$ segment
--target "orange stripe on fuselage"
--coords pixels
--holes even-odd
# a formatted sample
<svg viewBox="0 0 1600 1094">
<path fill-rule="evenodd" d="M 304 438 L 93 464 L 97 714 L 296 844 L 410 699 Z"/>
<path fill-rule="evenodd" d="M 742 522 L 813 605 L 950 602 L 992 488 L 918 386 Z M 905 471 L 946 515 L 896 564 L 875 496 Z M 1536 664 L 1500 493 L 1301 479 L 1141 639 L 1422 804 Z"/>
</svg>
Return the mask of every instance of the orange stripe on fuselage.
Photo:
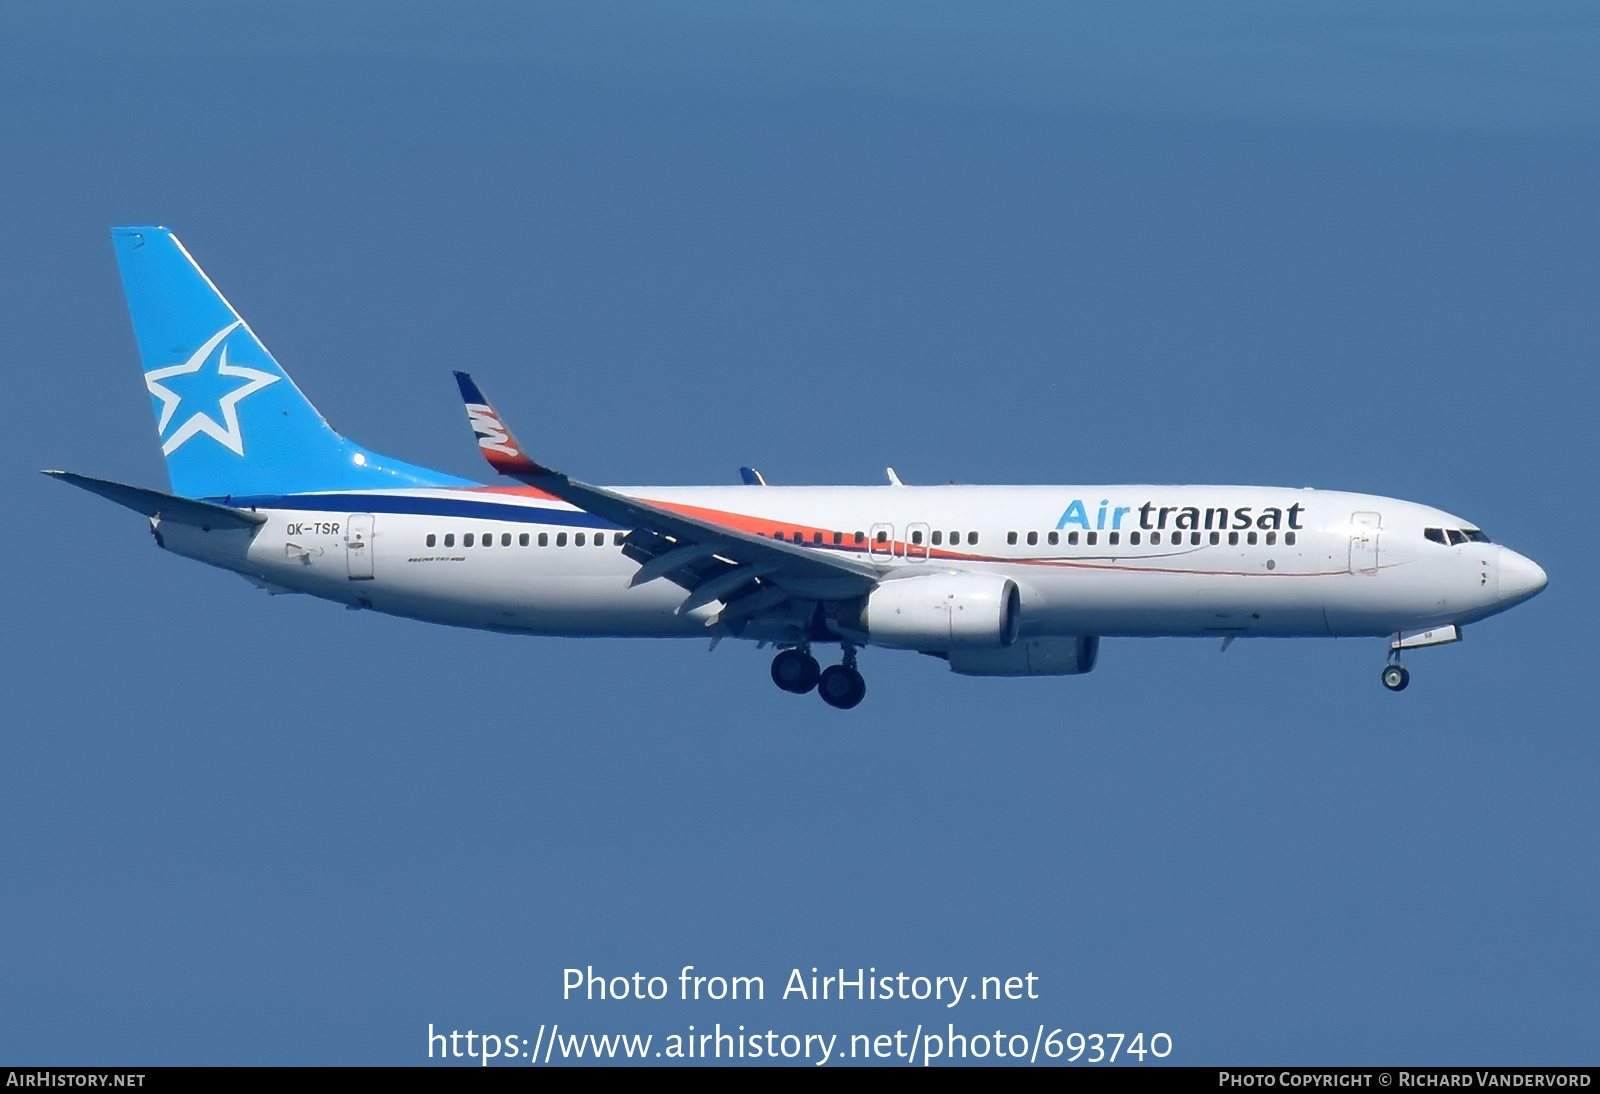
<svg viewBox="0 0 1600 1094">
<path fill-rule="evenodd" d="M 853 542 L 853 533 L 834 528 L 824 528 L 673 502 L 665 502 L 641 497 L 636 499 L 647 504 L 761 538 L 774 538 L 773 533 L 782 532 L 785 542 L 793 543 L 794 533 L 799 532 L 804 540 L 798 545 L 820 550 L 839 551 L 872 557 L 890 557 L 885 549 L 870 554 L 871 540 L 858 545 Z M 1269 575 L 1249 571 L 1201 570 L 1142 564 L 1135 560 L 1048 558 L 1012 558 L 952 551 L 893 540 L 879 546 L 892 550 L 894 557 L 906 558 L 908 550 L 913 549 L 931 561 L 972 562 L 1038 566 L 1058 568 L 1155 574 L 1192 574 L 1286 578 L 1326 576 L 1344 571 L 1287 572 Z M 558 501 L 562 500 L 534 487 L 475 486 L 461 489 L 467 492 L 499 493 L 539 500 Z M 836 531 L 848 541 L 834 545 L 830 539 Z M 816 534 L 823 535 L 823 543 L 813 542 Z"/>
<path fill-rule="evenodd" d="M 527 498 L 533 500 L 556 501 L 563 500 L 538 488 L 528 486 L 512 487 L 492 485 L 481 485 L 459 488 L 464 492 L 489 493 L 504 494 Z"/>
</svg>

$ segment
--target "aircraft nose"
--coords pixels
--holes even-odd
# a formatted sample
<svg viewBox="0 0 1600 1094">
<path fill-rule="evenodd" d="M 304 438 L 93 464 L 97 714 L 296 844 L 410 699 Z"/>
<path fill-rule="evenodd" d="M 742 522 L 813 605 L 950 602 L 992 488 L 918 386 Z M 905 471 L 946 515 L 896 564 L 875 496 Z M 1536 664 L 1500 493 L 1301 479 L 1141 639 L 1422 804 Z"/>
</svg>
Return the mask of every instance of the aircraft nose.
<svg viewBox="0 0 1600 1094">
<path fill-rule="evenodd" d="M 1498 589 L 1500 601 L 1507 604 L 1514 604 L 1531 598 L 1546 587 L 1548 580 L 1546 572 L 1531 560 L 1502 546 L 1498 568 Z"/>
</svg>

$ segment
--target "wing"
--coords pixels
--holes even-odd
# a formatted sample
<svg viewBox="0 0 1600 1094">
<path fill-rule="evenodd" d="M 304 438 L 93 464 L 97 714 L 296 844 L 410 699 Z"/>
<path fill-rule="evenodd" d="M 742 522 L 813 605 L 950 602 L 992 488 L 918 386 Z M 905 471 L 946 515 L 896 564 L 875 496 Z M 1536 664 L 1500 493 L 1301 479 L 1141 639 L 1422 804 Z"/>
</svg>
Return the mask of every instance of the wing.
<svg viewBox="0 0 1600 1094">
<path fill-rule="evenodd" d="M 495 470 L 632 531 L 625 537 L 624 554 L 641 565 L 630 582 L 634 586 L 663 577 L 685 588 L 688 594 L 677 610 L 680 614 L 719 600 L 726 606 L 715 621 L 732 622 L 776 609 L 795 600 L 829 601 L 850 599 L 868 593 L 884 572 L 869 562 L 747 532 L 722 521 L 715 511 L 655 503 L 584 483 L 532 460 L 468 374 L 455 373 L 479 446 Z"/>
</svg>

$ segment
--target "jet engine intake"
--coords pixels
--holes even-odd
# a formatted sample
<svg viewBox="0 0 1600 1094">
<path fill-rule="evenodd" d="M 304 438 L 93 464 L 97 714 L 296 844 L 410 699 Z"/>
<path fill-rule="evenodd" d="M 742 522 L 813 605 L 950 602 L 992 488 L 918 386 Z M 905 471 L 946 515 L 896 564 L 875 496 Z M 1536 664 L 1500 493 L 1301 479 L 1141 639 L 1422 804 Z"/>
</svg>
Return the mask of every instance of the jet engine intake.
<svg viewBox="0 0 1600 1094">
<path fill-rule="evenodd" d="M 867 597 L 862 619 L 872 644 L 885 647 L 926 651 L 944 651 L 962 648 L 1000 649 L 1016 643 L 1021 621 L 1021 599 L 1016 582 L 999 575 L 984 573 L 942 572 L 882 581 Z"/>
</svg>

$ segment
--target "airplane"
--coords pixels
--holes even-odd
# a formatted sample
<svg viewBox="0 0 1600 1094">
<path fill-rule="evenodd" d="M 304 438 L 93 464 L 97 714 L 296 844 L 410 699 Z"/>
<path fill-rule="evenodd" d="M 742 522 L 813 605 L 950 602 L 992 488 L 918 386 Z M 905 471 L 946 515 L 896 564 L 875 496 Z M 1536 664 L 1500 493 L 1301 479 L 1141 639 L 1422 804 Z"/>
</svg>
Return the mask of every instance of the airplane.
<svg viewBox="0 0 1600 1094">
<path fill-rule="evenodd" d="M 298 593 L 412 619 L 521 635 L 742 639 L 777 649 L 770 672 L 777 687 L 849 710 L 867 693 L 856 655 L 867 646 L 921 652 L 966 676 L 1069 676 L 1093 670 L 1102 637 L 1191 636 L 1233 641 L 1253 637 L 1389 637 L 1381 683 L 1397 693 L 1410 682 L 1402 652 L 1461 640 L 1462 628 L 1531 598 L 1547 586 L 1547 574 L 1532 560 L 1493 542 L 1473 523 L 1427 506 L 1380 496 L 1310 489 L 1196 485 L 1026 486 L 904 485 L 890 468 L 888 486 L 780 486 L 743 467 L 739 486 L 594 487 L 533 459 L 469 375 L 455 374 L 479 449 L 504 482 L 490 486 L 375 454 L 333 431 L 167 227 L 131 225 L 111 231 L 170 481 L 170 493 L 62 471 L 43 472 L 146 516 L 156 543 L 167 551 L 233 572 L 272 593 Z M 837 645 L 840 662 L 821 668 L 813 650 Z"/>
</svg>

